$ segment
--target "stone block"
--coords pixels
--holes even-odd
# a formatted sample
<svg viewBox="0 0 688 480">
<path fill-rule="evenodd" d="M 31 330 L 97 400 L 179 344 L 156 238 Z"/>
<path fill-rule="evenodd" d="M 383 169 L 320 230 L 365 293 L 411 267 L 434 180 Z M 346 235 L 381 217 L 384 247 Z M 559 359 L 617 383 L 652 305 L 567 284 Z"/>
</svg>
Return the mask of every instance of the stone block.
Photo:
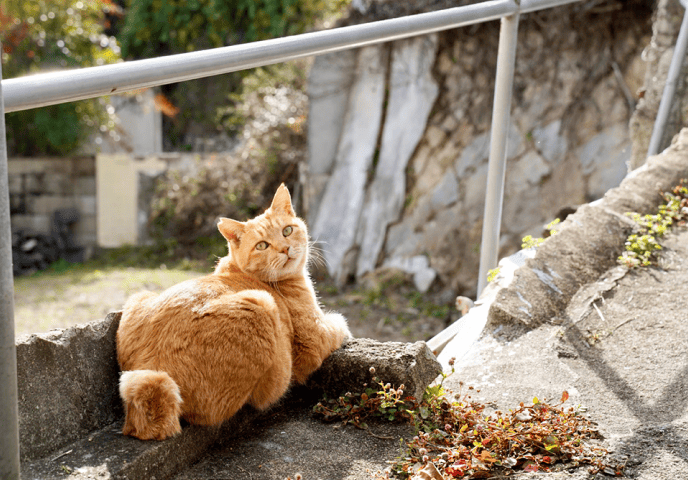
<svg viewBox="0 0 688 480">
<path fill-rule="evenodd" d="M 457 159 L 455 165 L 456 172 L 459 178 L 463 178 L 468 170 L 477 168 L 482 162 L 487 161 L 489 153 L 490 136 L 488 132 L 475 137 L 471 143 L 465 147 Z"/>
<path fill-rule="evenodd" d="M 22 460 L 44 456 L 96 430 L 112 423 L 123 415 L 117 387 L 119 370 L 116 359 L 115 336 L 120 317 L 120 313 L 108 315 L 104 320 L 48 333 L 19 338 L 16 345 L 17 353 L 20 440 Z"/>
<path fill-rule="evenodd" d="M 531 150 L 515 162 L 511 162 L 507 170 L 506 179 L 507 187 L 510 186 L 512 190 L 518 192 L 538 186 L 540 182 L 543 178 L 551 173 L 551 168 L 536 151 Z"/>
<path fill-rule="evenodd" d="M 74 193 L 77 195 L 96 195 L 96 183 L 95 176 L 87 176 L 83 177 L 79 177 L 74 180 Z"/>
<path fill-rule="evenodd" d="M 444 130 L 438 127 L 434 126 L 430 126 L 427 130 L 425 136 L 431 148 L 435 148 L 446 138 L 446 134 Z"/>
<path fill-rule="evenodd" d="M 359 277 L 376 268 L 378 258 L 383 246 L 388 225 L 397 221 L 401 215 L 406 195 L 406 167 L 425 130 L 427 118 L 438 94 L 438 87 L 432 73 L 437 41 L 436 34 L 394 42 L 393 47 L 389 87 L 390 91 L 380 149 L 379 160 L 375 170 L 375 176 L 368 190 L 366 200 L 366 212 L 359 225 L 360 248 L 356 273 Z"/>
<path fill-rule="evenodd" d="M 73 186 L 71 176 L 65 173 L 53 171 L 48 171 L 43 179 L 43 193 L 50 195 L 65 195 L 73 193 Z"/>
<path fill-rule="evenodd" d="M 81 215 L 96 215 L 96 199 L 95 195 L 80 195 L 75 198 L 76 206 Z"/>
<path fill-rule="evenodd" d="M 22 193 L 22 188 L 23 182 L 21 174 L 8 174 L 8 185 L 10 194 L 17 194 Z"/>
<path fill-rule="evenodd" d="M 315 60 L 309 75 L 308 91 L 309 97 L 309 129 L 311 133 L 308 137 L 309 163 L 309 172 L 315 175 L 331 172 L 335 158 L 338 141 L 341 136 L 349 93 L 353 82 L 357 55 L 356 49 L 318 56 Z"/>
<path fill-rule="evenodd" d="M 339 282 L 343 282 L 348 272 L 343 266 L 347 256 L 355 246 L 356 232 L 365 198 L 365 186 L 376 149 L 382 116 L 382 106 L 385 90 L 388 52 L 386 46 L 377 46 L 360 48 L 355 80 L 348 101 L 347 113 L 337 152 L 336 165 L 325 190 L 314 221 L 311 225 L 312 237 L 328 244 L 324 254 L 329 273 Z"/>
<path fill-rule="evenodd" d="M 77 199 L 71 196 L 53 195 L 44 195 L 36 197 L 33 207 L 33 211 L 38 214 L 48 215 L 52 215 L 55 210 L 65 208 L 73 208 L 77 206 Z"/>
<path fill-rule="evenodd" d="M 72 173 L 75 178 L 90 177 L 95 178 L 96 171 L 95 170 L 95 157 L 91 156 L 86 157 L 78 157 L 72 159 Z"/>
<path fill-rule="evenodd" d="M 313 374 L 307 383 L 311 387 L 324 390 L 329 396 L 338 396 L 346 392 L 361 392 L 365 390 L 364 384 L 373 385 L 373 377 L 377 377 L 382 381 L 398 387 L 403 383 L 406 393 L 421 400 L 426 387 L 442 372 L 441 367 L 432 353 L 424 342 L 409 343 L 383 342 L 363 338 L 350 340 L 341 348 L 324 361 L 320 369 Z M 374 367 L 374 374 L 369 370 Z"/>
<path fill-rule="evenodd" d="M 631 145 L 626 126 L 617 124 L 600 133 L 575 151 L 580 160 L 584 174 L 589 175 L 588 184 L 588 194 L 593 198 L 601 198 L 608 189 L 619 185 L 627 173 L 627 163 L 630 159 Z"/>
<path fill-rule="evenodd" d="M 43 233 L 50 234 L 51 222 L 49 215 L 21 214 L 23 215 L 13 215 L 11 218 L 11 225 L 12 231 L 25 230 L 36 233 Z"/>
<path fill-rule="evenodd" d="M 560 163 L 565 157 L 568 146 L 568 142 L 564 136 L 560 135 L 561 125 L 561 120 L 556 120 L 543 127 L 534 128 L 532 131 L 533 140 L 536 148 L 547 161 L 554 164 Z"/>
<path fill-rule="evenodd" d="M 433 191 L 431 198 L 431 205 L 436 210 L 446 207 L 458 201 L 459 197 L 459 186 L 453 169 L 449 169 L 442 178 Z"/>
<path fill-rule="evenodd" d="M 8 173 L 11 174 L 34 173 L 40 173 L 46 171 L 52 164 L 51 159 L 33 158 L 10 158 L 8 161 Z"/>
</svg>

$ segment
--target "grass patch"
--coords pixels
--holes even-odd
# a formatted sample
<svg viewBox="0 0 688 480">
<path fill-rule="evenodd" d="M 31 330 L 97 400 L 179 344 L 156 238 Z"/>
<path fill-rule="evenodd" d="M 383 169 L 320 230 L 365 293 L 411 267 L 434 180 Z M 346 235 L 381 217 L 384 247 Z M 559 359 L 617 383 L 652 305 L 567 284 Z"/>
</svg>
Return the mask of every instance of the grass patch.
<svg viewBox="0 0 688 480">
<path fill-rule="evenodd" d="M 145 247 L 125 247 L 104 251 L 96 257 L 84 263 L 70 263 L 60 259 L 47 269 L 27 276 L 18 277 L 14 279 L 15 329 L 16 335 L 45 332 L 55 328 L 63 328 L 104 318 L 109 312 L 120 310 L 128 297 L 132 294 L 144 290 L 160 292 L 180 282 L 212 272 L 214 262 L 204 261 L 183 256 L 176 256 L 176 250 L 168 244 Z"/>
</svg>

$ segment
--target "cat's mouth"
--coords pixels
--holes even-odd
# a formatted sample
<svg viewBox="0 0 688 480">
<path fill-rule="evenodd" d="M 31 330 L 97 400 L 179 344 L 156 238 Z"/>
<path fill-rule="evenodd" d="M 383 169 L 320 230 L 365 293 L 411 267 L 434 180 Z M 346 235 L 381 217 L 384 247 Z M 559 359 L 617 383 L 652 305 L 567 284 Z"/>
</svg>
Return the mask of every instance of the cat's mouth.
<svg viewBox="0 0 688 480">
<path fill-rule="evenodd" d="M 286 259 L 284 263 L 284 265 L 285 267 L 291 263 L 289 262 L 296 262 L 297 258 L 298 260 L 298 255 L 294 254 L 292 255 L 286 255 Z"/>
</svg>

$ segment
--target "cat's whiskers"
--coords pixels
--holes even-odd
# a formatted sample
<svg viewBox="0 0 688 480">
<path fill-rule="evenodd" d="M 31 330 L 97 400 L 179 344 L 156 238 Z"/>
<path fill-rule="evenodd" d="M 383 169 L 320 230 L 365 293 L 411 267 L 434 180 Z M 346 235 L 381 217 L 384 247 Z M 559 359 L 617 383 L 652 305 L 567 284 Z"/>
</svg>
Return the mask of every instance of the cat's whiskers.
<svg viewBox="0 0 688 480">
<path fill-rule="evenodd" d="M 324 254 L 326 252 L 324 248 L 320 246 L 324 243 L 317 240 L 309 240 L 309 254 L 308 263 L 311 264 L 322 267 L 326 266 L 326 262 Z"/>
</svg>

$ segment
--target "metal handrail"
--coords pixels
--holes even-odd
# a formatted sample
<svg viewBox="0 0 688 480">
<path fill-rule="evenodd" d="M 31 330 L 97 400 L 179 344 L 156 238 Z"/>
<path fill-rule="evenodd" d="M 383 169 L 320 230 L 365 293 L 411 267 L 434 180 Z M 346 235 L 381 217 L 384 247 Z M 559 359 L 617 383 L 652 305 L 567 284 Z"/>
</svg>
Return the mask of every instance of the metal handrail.
<svg viewBox="0 0 688 480">
<path fill-rule="evenodd" d="M 499 55 L 504 50 L 509 58 L 498 58 L 498 77 L 496 82 L 494 115 L 501 117 L 493 122 L 493 137 L 502 136 L 508 125 L 511 100 L 511 88 L 518 19 L 521 14 L 577 2 L 582 0 L 491 0 L 485 2 L 399 18 L 235 46 L 116 64 L 34 75 L 2 81 L 0 72 L 0 200 L 0 328 L 0 466 L 0 479 L 19 479 L 19 442 L 17 410 L 16 355 L 14 335 L 12 261 L 4 113 L 62 103 L 147 87 L 211 76 L 321 54 L 441 31 L 502 18 Z M 507 140 L 494 138 L 491 145 L 489 173 L 485 212 L 492 226 L 484 232 L 481 250 L 495 252 L 498 242 Z M 481 276 L 496 264 L 496 255 L 490 254 L 484 265 L 481 255 Z"/>
<path fill-rule="evenodd" d="M 282 62 L 299 58 L 416 36 L 484 22 L 523 12 L 539 10 L 550 6 L 571 3 L 581 0 L 521 0 L 520 8 L 516 0 L 492 0 L 475 4 L 427 13 L 275 39 L 168 56 L 93 67 L 39 74 L 5 80 L 3 91 L 6 112 L 11 112 L 90 98 L 142 88 L 206 77 Z"/>
<path fill-rule="evenodd" d="M 673 99 L 678 81 L 681 71 L 688 46 L 688 9 L 686 9 L 679 32 L 666 80 L 648 148 L 647 157 L 651 156 L 659 153 L 666 123 L 673 105 Z M 681 0 L 681 3 L 684 8 L 688 7 L 686 0 Z"/>
</svg>

